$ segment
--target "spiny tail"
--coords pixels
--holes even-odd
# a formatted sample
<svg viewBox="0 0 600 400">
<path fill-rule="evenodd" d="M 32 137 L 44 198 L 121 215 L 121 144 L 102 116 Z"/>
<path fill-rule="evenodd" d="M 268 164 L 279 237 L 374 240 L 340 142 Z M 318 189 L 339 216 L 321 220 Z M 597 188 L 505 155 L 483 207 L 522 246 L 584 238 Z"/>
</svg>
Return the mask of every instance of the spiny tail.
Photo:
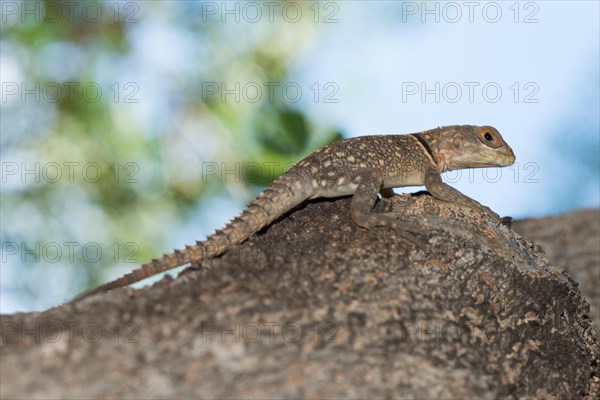
<svg viewBox="0 0 600 400">
<path fill-rule="evenodd" d="M 89 296 L 129 285 L 160 273 L 188 263 L 198 262 L 221 255 L 236 245 L 241 243 L 311 196 L 313 192 L 310 179 L 297 168 L 292 168 L 269 186 L 239 215 L 204 241 L 197 241 L 195 245 L 186 246 L 185 250 L 176 250 L 170 254 L 166 254 L 115 280 L 99 286 L 76 297 L 73 301 L 77 301 Z"/>
</svg>

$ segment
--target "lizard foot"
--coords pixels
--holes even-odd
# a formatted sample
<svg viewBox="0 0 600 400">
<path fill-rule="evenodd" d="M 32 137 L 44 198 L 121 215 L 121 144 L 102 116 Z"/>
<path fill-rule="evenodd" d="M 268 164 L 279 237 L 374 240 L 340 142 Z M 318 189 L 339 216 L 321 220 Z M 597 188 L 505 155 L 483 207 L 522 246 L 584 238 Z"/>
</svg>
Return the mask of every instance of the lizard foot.
<svg viewBox="0 0 600 400">
<path fill-rule="evenodd" d="M 383 198 L 379 198 L 374 208 L 373 207 L 373 212 L 378 213 L 388 213 L 392 212 L 393 208 L 393 201 L 388 198 L 387 198 L 381 197 Z"/>
<path fill-rule="evenodd" d="M 393 213 L 383 213 L 381 214 L 370 214 L 365 218 L 361 218 L 360 223 L 356 224 L 367 229 L 377 236 L 380 241 L 389 240 L 387 236 L 387 232 L 377 228 L 387 228 L 394 231 L 401 239 L 412 244 L 418 248 L 426 247 L 428 241 L 418 237 L 427 233 L 415 225 L 406 221 L 398 220 Z"/>
<path fill-rule="evenodd" d="M 428 239 L 423 239 L 417 235 L 413 233 L 405 231 L 401 231 L 391 228 L 389 229 L 391 229 L 402 239 L 406 242 L 408 242 L 416 247 L 417 249 L 426 247 L 428 243 Z"/>
</svg>

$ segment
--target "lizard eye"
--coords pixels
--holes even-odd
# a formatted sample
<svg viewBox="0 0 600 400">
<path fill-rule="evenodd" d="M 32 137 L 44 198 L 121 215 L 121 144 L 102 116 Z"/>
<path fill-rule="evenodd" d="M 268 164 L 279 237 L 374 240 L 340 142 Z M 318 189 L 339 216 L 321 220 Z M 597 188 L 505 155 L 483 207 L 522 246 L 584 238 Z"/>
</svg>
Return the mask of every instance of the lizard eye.
<svg viewBox="0 0 600 400">
<path fill-rule="evenodd" d="M 477 136 L 480 142 L 486 146 L 492 148 L 498 148 L 503 146 L 503 141 L 499 133 L 493 128 L 488 126 L 483 126 L 485 127 L 480 127 L 477 133 Z"/>
</svg>

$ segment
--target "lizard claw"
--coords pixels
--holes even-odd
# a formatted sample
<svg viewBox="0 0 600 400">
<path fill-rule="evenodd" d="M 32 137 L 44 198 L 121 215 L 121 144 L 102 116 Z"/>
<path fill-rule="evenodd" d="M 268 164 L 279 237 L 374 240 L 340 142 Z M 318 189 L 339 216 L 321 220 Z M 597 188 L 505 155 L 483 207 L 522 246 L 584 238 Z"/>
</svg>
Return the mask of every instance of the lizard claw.
<svg viewBox="0 0 600 400">
<path fill-rule="evenodd" d="M 428 240 L 423 240 L 417 236 L 416 235 L 412 235 L 402 232 L 397 232 L 400 237 L 406 241 L 407 241 L 414 245 L 417 249 L 426 247 L 427 243 L 428 245 Z"/>
<path fill-rule="evenodd" d="M 393 227 L 389 226 L 385 226 L 378 229 L 369 229 L 376 237 L 380 242 L 385 243 L 391 239 L 389 237 L 390 231 L 394 233 L 402 239 L 403 241 L 408 242 L 413 245 L 417 248 L 423 248 L 428 244 L 428 240 L 423 240 L 417 235 L 411 232 L 397 229 Z"/>
</svg>

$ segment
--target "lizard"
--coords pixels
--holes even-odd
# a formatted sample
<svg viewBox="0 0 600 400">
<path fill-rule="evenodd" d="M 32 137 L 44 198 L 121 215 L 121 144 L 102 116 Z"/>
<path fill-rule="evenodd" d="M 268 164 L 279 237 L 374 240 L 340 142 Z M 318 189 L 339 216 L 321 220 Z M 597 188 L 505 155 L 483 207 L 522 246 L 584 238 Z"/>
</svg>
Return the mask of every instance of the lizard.
<svg viewBox="0 0 600 400">
<path fill-rule="evenodd" d="M 240 214 L 205 240 L 155 259 L 113 281 L 101 285 L 76 297 L 76 301 L 91 295 L 126 286 L 157 274 L 185 264 L 203 261 L 221 255 L 249 238 L 306 200 L 321 198 L 332 198 L 352 195 L 350 207 L 351 218 L 357 226 L 371 230 L 378 227 L 390 227 L 410 241 L 410 233 L 422 233 L 418 226 L 405 221 L 401 223 L 390 212 L 377 213 L 372 211 L 380 193 L 388 198 L 393 188 L 409 186 L 423 186 L 434 198 L 468 207 L 501 223 L 505 222 L 495 212 L 442 181 L 441 173 L 452 170 L 483 167 L 500 167 L 512 165 L 516 159 L 513 151 L 496 129 L 490 126 L 456 125 L 441 127 L 413 134 L 360 136 L 331 143 L 314 151 L 275 180 L 250 203 Z"/>
</svg>

